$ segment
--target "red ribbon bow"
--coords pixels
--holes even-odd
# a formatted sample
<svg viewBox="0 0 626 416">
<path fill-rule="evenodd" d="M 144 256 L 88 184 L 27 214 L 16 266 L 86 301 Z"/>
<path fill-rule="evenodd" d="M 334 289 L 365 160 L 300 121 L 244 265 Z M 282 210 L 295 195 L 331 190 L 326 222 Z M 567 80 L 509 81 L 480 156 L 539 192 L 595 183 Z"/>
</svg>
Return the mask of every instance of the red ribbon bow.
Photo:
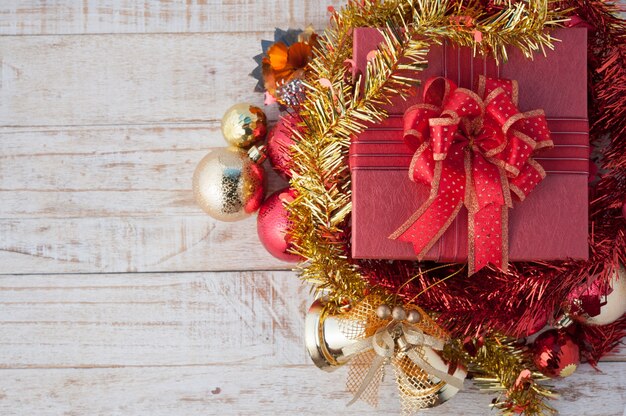
<svg viewBox="0 0 626 416">
<path fill-rule="evenodd" d="M 426 82 L 424 90 L 424 103 L 413 106 L 404 113 L 404 140 L 415 152 L 409 170 L 410 180 L 428 185 L 431 189 L 429 198 L 390 238 L 412 243 L 420 261 L 452 223 L 464 205 L 468 211 L 468 259 L 470 275 L 491 263 L 506 271 L 508 267 L 508 209 L 512 207 L 511 192 L 520 200 L 524 199 L 545 176 L 545 170 L 530 157 L 539 149 L 553 146 L 543 109 L 520 113 L 517 107 L 518 95 L 517 82 L 513 80 L 485 78 L 481 75 L 477 93 L 457 86 L 450 80 L 442 77 L 432 78 Z"/>
</svg>

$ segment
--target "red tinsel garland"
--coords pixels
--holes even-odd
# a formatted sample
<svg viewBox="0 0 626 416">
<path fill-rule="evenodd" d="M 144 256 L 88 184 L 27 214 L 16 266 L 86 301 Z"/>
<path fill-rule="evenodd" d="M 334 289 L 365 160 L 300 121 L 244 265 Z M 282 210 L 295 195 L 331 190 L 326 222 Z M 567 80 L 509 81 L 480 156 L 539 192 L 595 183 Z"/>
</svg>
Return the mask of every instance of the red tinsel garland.
<svg viewBox="0 0 626 416">
<path fill-rule="evenodd" d="M 621 212 L 626 195 L 626 21 L 618 17 L 622 10 L 616 5 L 598 0 L 565 0 L 554 6 L 572 10 L 571 25 L 581 24 L 589 27 L 589 114 L 591 125 L 591 143 L 600 152 L 601 178 L 595 185 L 591 185 L 590 234 L 590 259 L 586 261 L 569 261 L 545 263 L 518 263 L 511 266 L 507 274 L 492 270 L 482 271 L 469 279 L 461 273 L 448 279 L 444 279 L 460 269 L 459 264 L 440 268 L 435 264 L 405 262 L 363 261 L 357 262 L 372 286 L 379 286 L 407 301 L 417 297 L 420 305 L 439 314 L 439 322 L 457 336 L 476 335 L 489 330 L 498 330 L 515 337 L 523 337 L 537 330 L 547 322 L 554 322 L 568 294 L 577 287 L 598 281 L 608 284 L 620 262 L 626 265 L 626 221 Z M 617 345 L 626 332 L 626 317 L 604 327 L 571 327 L 581 342 L 583 354 L 592 364 Z"/>
</svg>

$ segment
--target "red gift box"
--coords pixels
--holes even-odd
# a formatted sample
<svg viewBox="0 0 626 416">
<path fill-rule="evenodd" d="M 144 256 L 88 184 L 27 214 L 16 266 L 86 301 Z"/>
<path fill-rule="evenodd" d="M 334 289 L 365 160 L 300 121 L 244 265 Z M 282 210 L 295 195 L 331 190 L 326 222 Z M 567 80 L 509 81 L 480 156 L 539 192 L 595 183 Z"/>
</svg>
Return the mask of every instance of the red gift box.
<svg viewBox="0 0 626 416">
<path fill-rule="evenodd" d="M 537 53 L 531 62 L 518 51 L 509 48 L 509 62 L 498 66 L 492 59 L 473 57 L 470 49 L 452 47 L 447 44 L 433 47 L 427 56 L 428 66 L 420 76 L 423 81 L 437 75 L 452 79 L 459 87 L 472 88 L 480 75 L 491 77 L 517 80 L 519 87 L 519 111 L 544 109 L 555 148 L 544 151 L 535 158 L 545 169 L 547 176 L 523 202 L 516 202 L 509 213 L 509 260 L 514 261 L 534 261 L 588 258 L 588 190 L 589 146 L 587 112 L 586 50 L 587 34 L 584 28 L 559 29 L 552 35 L 559 40 L 554 51 L 547 51 L 546 56 Z M 417 256 L 411 243 L 388 239 L 428 198 L 430 187 L 412 182 L 407 172 L 414 152 L 403 142 L 402 115 L 407 108 L 422 101 L 422 92 L 420 87 L 409 100 L 394 99 L 389 118 L 381 124 L 371 127 L 353 140 L 350 150 L 350 163 L 352 183 L 352 257 L 362 259 L 395 259 L 414 260 Z M 460 262 L 468 260 L 468 212 L 463 208 L 456 219 L 423 258 L 443 262 Z M 377 29 L 359 28 L 354 31 L 354 58 L 357 68 L 364 73 L 369 52 L 376 49 L 383 38 Z"/>
</svg>

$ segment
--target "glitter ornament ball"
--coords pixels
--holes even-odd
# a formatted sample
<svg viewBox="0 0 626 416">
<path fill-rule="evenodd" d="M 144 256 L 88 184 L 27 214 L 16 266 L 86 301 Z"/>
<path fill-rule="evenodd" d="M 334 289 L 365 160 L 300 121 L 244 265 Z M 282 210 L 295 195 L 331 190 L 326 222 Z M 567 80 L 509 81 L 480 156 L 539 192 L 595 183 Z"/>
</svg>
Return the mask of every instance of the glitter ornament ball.
<svg viewBox="0 0 626 416">
<path fill-rule="evenodd" d="M 257 220 L 257 230 L 260 241 L 269 253 L 273 256 L 283 261 L 290 262 L 296 262 L 301 260 L 300 256 L 295 255 L 287 252 L 291 245 L 290 238 L 287 232 L 289 225 L 289 215 L 283 203 L 293 197 L 289 188 L 285 188 L 270 195 L 260 208 Z"/>
<path fill-rule="evenodd" d="M 582 287 L 574 291 L 568 296 L 565 307 L 574 320 L 587 325 L 607 325 L 614 322 L 623 316 L 626 312 L 626 268 L 620 264 L 613 276 L 608 285 L 595 282 L 589 287 Z"/>
<path fill-rule="evenodd" d="M 622 215 L 625 220 L 626 220 L 626 198 L 625 196 L 624 201 L 622 207 Z"/>
<path fill-rule="evenodd" d="M 267 146 L 268 157 L 272 166 L 283 178 L 287 179 L 291 177 L 291 172 L 290 168 L 291 162 L 291 157 L 289 149 L 294 143 L 290 129 L 299 122 L 298 116 L 286 115 L 279 120 L 274 128 L 270 132 L 268 137 Z"/>
<path fill-rule="evenodd" d="M 570 335 L 554 330 L 550 330 L 542 334 L 535 340 L 533 348 L 533 356 L 535 364 L 540 371 L 545 375 L 549 377 L 567 377 L 573 374 L 580 362 L 580 353 L 579 348 Z"/>
<path fill-rule="evenodd" d="M 267 133 L 267 121 L 265 113 L 258 107 L 251 104 L 241 103 L 233 106 L 228 109 L 222 118 L 221 127 L 224 138 L 230 145 L 241 148 L 245 148 L 260 140 L 264 139 Z"/>
<path fill-rule="evenodd" d="M 301 79 L 295 79 L 277 88 L 276 94 L 282 103 L 290 107 L 296 107 L 300 105 L 306 98 L 306 90 L 303 83 Z"/>
<path fill-rule="evenodd" d="M 264 181 L 265 173 L 263 167 L 253 162 L 248 155 L 246 151 L 238 148 L 228 147 L 213 150 L 202 159 L 195 170 L 193 178 L 193 189 L 195 200 L 202 209 L 215 219 L 222 221 L 237 221 L 245 218 L 257 211 L 263 201 L 264 193 Z"/>
</svg>

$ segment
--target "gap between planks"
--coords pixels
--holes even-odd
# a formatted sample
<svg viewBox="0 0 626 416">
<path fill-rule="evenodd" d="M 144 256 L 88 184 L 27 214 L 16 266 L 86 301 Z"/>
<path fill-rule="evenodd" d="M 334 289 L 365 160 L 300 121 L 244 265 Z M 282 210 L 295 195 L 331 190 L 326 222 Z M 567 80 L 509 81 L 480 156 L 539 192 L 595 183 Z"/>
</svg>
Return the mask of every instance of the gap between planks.
<svg viewBox="0 0 626 416">
<path fill-rule="evenodd" d="M 285 29 L 289 27 L 303 27 L 311 22 L 318 30 L 326 26 L 329 16 L 327 5 L 338 7 L 346 2 L 337 0 L 313 1 L 287 0 L 223 1 L 186 1 L 84 0 L 80 2 L 69 2 L 61 0 L 3 0 L 0 12 L 0 35 L 92 34 L 107 33 L 147 33 L 234 32 L 261 30 L 273 30 L 276 25 Z"/>
</svg>

